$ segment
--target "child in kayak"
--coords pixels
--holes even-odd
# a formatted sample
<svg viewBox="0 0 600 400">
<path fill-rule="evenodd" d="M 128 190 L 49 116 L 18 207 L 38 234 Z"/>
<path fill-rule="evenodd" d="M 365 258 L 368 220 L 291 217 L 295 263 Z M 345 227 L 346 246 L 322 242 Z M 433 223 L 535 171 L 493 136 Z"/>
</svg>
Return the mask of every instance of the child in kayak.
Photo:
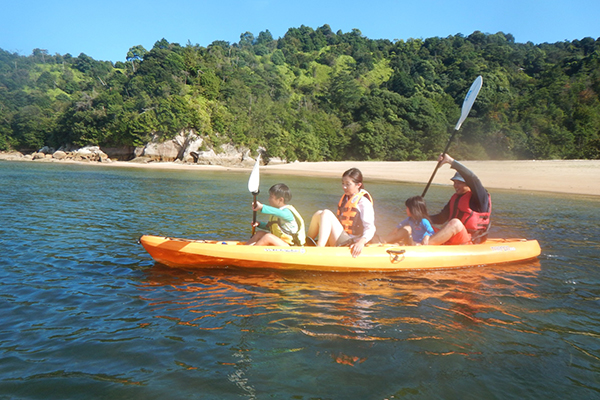
<svg viewBox="0 0 600 400">
<path fill-rule="evenodd" d="M 291 191 L 287 185 L 280 183 L 272 186 L 269 190 L 269 205 L 264 205 L 257 201 L 252 206 L 254 211 L 270 215 L 268 223 L 261 223 L 257 222 L 253 223 L 253 227 L 258 227 L 269 231 L 259 231 L 245 244 L 249 245 L 270 246 L 303 246 L 305 241 L 305 228 L 303 219 L 295 208 L 291 205 L 287 204 L 292 198 Z"/>
<path fill-rule="evenodd" d="M 400 222 L 386 240 L 389 243 L 402 243 L 406 245 L 428 245 L 430 237 L 434 234 L 434 230 L 431 224 L 425 201 L 423 197 L 419 196 L 414 196 L 405 201 L 407 218 Z"/>
<path fill-rule="evenodd" d="M 353 257 L 358 257 L 361 253 L 364 246 L 374 237 L 376 230 L 374 219 L 373 197 L 364 189 L 362 172 L 356 168 L 351 168 L 342 174 L 342 188 L 344 192 L 339 202 L 336 214 L 327 209 L 317 211 L 313 216 L 308 231 L 308 236 L 313 240 L 318 237 L 316 244 L 318 247 L 331 246 L 349 246 Z"/>
</svg>

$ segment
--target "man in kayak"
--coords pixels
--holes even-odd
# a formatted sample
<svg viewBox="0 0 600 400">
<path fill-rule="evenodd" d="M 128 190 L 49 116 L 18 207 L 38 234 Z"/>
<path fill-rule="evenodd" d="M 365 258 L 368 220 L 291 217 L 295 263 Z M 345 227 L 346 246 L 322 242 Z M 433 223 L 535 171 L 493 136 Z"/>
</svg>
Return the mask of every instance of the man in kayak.
<svg viewBox="0 0 600 400">
<path fill-rule="evenodd" d="M 292 199 L 291 191 L 287 185 L 281 183 L 272 186 L 269 190 L 269 205 L 264 205 L 257 201 L 255 206 L 253 203 L 253 211 L 260 211 L 261 213 L 270 215 L 269 222 L 265 223 L 254 222 L 253 226 L 268 230 L 269 232 L 261 231 L 257 232 L 246 244 L 250 245 L 269 246 L 286 246 L 293 245 L 300 246 L 304 245 L 305 239 L 305 227 L 303 219 L 297 210 L 292 205 L 286 204 Z"/>
<path fill-rule="evenodd" d="M 458 172 L 451 179 L 454 183 L 455 193 L 440 213 L 431 216 L 431 221 L 435 224 L 446 224 L 429 239 L 429 245 L 436 245 L 444 244 L 453 245 L 485 242 L 490 224 L 491 206 L 491 197 L 477 176 L 467 168 L 447 154 L 442 154 L 438 160 L 440 165 L 447 164 Z"/>
</svg>

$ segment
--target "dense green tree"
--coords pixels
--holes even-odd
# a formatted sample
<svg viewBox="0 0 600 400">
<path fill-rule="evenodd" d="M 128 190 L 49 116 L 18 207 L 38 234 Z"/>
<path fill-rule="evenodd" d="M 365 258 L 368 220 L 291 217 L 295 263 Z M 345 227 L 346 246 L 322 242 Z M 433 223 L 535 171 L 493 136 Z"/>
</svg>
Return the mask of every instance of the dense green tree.
<svg viewBox="0 0 600 400">
<path fill-rule="evenodd" d="M 286 61 L 285 56 L 281 50 L 280 49 L 276 49 L 273 53 L 271 57 L 272 62 L 276 65 L 284 65 Z"/>
<path fill-rule="evenodd" d="M 126 60 L 131 63 L 132 69 L 135 74 L 135 62 L 139 62 L 143 61 L 145 55 L 146 55 L 147 51 L 142 45 L 138 45 L 130 48 L 126 56 Z"/>
<path fill-rule="evenodd" d="M 18 111 L 13 117 L 12 129 L 15 137 L 21 147 L 31 150 L 37 150 L 43 147 L 46 141 L 46 133 L 52 129 L 49 118 L 44 113 L 42 109 L 36 105 L 27 105 Z"/>
<path fill-rule="evenodd" d="M 361 90 L 359 85 L 349 72 L 343 70 L 338 73 L 333 75 L 331 79 L 330 84 L 323 96 L 323 103 L 326 109 L 333 112 L 336 111 L 342 120 L 347 124 L 351 123 L 351 113 L 353 112 L 359 101 L 361 96 Z"/>
</svg>

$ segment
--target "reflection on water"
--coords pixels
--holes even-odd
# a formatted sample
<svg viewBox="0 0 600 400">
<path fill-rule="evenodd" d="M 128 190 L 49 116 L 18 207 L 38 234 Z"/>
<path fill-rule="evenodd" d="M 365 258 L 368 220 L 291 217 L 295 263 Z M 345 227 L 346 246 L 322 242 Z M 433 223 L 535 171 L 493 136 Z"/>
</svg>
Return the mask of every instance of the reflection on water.
<svg viewBox="0 0 600 400">
<path fill-rule="evenodd" d="M 214 311 L 214 306 L 240 308 L 248 315 L 261 315 L 273 329 L 294 330 L 310 336 L 356 340 L 397 340 L 394 336 L 374 336 L 367 333 L 376 328 L 380 330 L 401 323 L 422 324 L 445 331 L 458 330 L 457 320 L 467 324 L 500 326 L 506 329 L 519 329 L 520 318 L 516 317 L 511 304 L 516 299 L 536 299 L 535 285 L 529 281 L 536 277 L 540 269 L 539 261 L 497 267 L 482 267 L 442 271 L 405 273 L 398 275 L 371 273 L 331 273 L 263 271 L 253 272 L 234 269 L 189 271 L 171 268 L 157 264 L 147 272 L 147 277 L 140 290 L 160 295 L 187 292 L 185 304 L 177 300 L 169 301 L 162 297 L 141 296 L 155 307 L 157 319 L 168 310 L 184 310 L 188 312 L 177 319 L 178 323 L 205 329 L 223 329 L 228 322 L 227 316 Z M 412 308 L 435 301 L 434 307 L 453 317 L 452 322 L 428 320 L 427 315 L 411 315 Z M 394 316 L 377 312 L 386 307 L 394 307 Z M 502 297 L 509 295 L 512 302 L 502 303 Z M 406 317 L 400 313 L 405 309 L 410 313 Z"/>
<path fill-rule="evenodd" d="M 237 341 L 245 346 L 233 345 L 230 357 L 239 357 L 234 374 L 240 378 L 241 373 L 237 368 L 263 368 L 264 346 L 269 346 L 268 355 L 297 354 L 300 358 L 309 356 L 313 347 L 327 347 L 313 355 L 323 362 L 331 361 L 350 368 L 368 363 L 369 368 L 388 373 L 390 368 L 376 367 L 387 350 L 378 348 L 377 343 L 387 342 L 391 351 L 404 346 L 419 346 L 419 352 L 428 357 L 446 357 L 452 355 L 470 358 L 483 354 L 477 349 L 482 339 L 473 336 L 486 335 L 488 331 L 503 330 L 507 336 L 512 333 L 531 333 L 522 319 L 528 314 L 521 303 L 537 298 L 535 281 L 540 271 L 540 262 L 512 264 L 501 268 L 488 267 L 391 275 L 372 273 L 350 274 L 266 271 L 243 271 L 234 269 L 186 270 L 168 268 L 159 264 L 148 270 L 139 290 L 144 292 L 142 298 L 150 304 L 155 318 L 171 318 L 172 322 L 199 330 L 221 331 L 220 337 L 230 339 L 221 345 L 231 345 Z M 289 337 L 283 347 L 270 348 L 281 337 Z M 260 337 L 270 337 L 268 345 L 260 342 Z M 229 365 L 228 361 L 221 361 L 220 365 Z"/>
<path fill-rule="evenodd" d="M 493 236 L 537 238 L 544 253 L 534 262 L 441 271 L 390 273 L 328 273 L 227 269 L 172 269 L 153 262 L 136 241 L 144 233 L 195 238 L 247 239 L 251 217 L 246 174 L 185 171 L 138 171 L 107 168 L 0 162 L 0 297 L 4 309 L 0 317 L 0 393 L 11 398 L 285 398 L 307 399 L 476 398 L 595 398 L 600 391 L 600 312 L 599 235 L 597 223 L 600 199 L 586 197 L 493 191 L 495 210 Z M 338 180 L 266 176 L 260 186 L 266 188 L 282 180 L 292 188 L 294 204 L 306 218 L 315 209 L 336 206 Z M 368 189 L 375 197 L 378 229 L 384 233 L 403 217 L 404 199 L 421 191 L 421 186 L 366 181 Z M 452 189 L 433 186 L 427 199 L 430 210 L 442 209 Z"/>
</svg>

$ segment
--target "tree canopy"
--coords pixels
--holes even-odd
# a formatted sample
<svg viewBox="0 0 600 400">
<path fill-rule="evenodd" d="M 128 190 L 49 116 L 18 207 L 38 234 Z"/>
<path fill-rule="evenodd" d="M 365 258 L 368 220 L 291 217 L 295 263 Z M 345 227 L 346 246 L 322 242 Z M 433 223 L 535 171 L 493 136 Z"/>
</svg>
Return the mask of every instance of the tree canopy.
<svg viewBox="0 0 600 400">
<path fill-rule="evenodd" d="M 46 50 L 36 49 L 26 57 L 0 49 L 0 149 L 35 150 L 45 145 L 57 148 L 62 145 L 139 146 L 156 136 L 166 141 L 182 131 L 193 131 L 207 138 L 210 144 L 230 143 L 254 148 L 265 147 L 268 156 L 294 160 L 431 160 L 442 150 L 460 114 L 461 103 L 474 78 L 482 74 L 484 85 L 451 150 L 454 156 L 471 159 L 547 159 L 600 158 L 600 39 L 587 38 L 550 44 L 516 43 L 513 36 L 501 32 L 402 40 L 368 39 L 357 29 L 344 33 L 325 25 L 316 29 L 305 26 L 290 28 L 284 36 L 275 40 L 270 32 L 242 33 L 237 44 L 218 40 L 205 47 L 189 42 L 184 46 L 161 39 L 149 51 L 139 44 L 130 48 L 124 62 L 97 61 L 86 55 L 49 55 Z"/>
</svg>

